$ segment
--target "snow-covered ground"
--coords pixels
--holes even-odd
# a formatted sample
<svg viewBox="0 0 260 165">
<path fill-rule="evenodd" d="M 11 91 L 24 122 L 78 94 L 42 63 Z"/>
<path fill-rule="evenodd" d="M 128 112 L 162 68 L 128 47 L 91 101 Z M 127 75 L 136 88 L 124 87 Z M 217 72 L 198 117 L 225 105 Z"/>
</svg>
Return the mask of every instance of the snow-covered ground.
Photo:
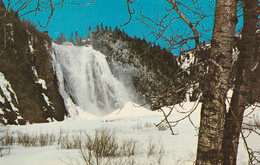
<svg viewBox="0 0 260 165">
<path fill-rule="evenodd" d="M 22 126 L 1 126 L 0 129 L 8 129 L 9 134 L 16 136 L 18 132 L 32 135 L 49 134 L 58 137 L 62 134 L 68 134 L 73 140 L 73 136 L 83 132 L 92 135 L 96 129 L 105 128 L 110 129 L 115 131 L 115 137 L 118 143 L 120 143 L 125 140 L 132 140 L 137 141 L 136 154 L 132 156 L 122 158 L 118 157 L 112 159 L 116 161 L 109 164 L 122 164 L 128 160 L 132 161 L 124 164 L 150 165 L 161 164 L 167 165 L 172 164 L 192 164 L 195 159 L 197 140 L 197 133 L 194 127 L 191 123 L 188 118 L 178 123 L 176 127 L 173 127 L 173 132 L 177 135 L 172 135 L 169 129 L 165 129 L 165 124 L 159 128 L 155 127 L 154 123 L 157 124 L 164 118 L 161 112 L 153 112 L 134 104 L 134 103 L 129 102 L 120 110 L 118 110 L 104 117 L 89 116 L 89 119 L 67 119 L 62 122 L 56 122 L 41 124 L 34 124 Z M 0 157 L 0 165 L 53 165 L 76 164 L 85 164 L 78 149 L 64 149 L 56 143 L 52 143 L 54 144 L 42 147 L 23 147 L 25 146 L 14 144 L 10 149 L 10 154 Z M 195 104 L 187 102 L 182 106 L 176 106 L 173 111 L 169 119 L 171 121 L 180 119 L 186 115 L 177 111 L 177 110 L 182 112 L 192 110 Z M 239 148 L 238 164 L 242 165 L 247 164 L 248 155 L 241 140 Z M 199 125 L 200 105 L 199 105 L 192 114 L 191 119 L 196 128 Z M 259 143 L 260 138 L 251 134 L 248 145 L 251 146 L 260 148 Z M 157 150 L 155 153 L 148 157 L 148 150 L 152 143 Z M 109 158 L 105 158 L 100 162 L 106 162 Z M 170 110 L 166 108 L 164 109 L 167 113 Z M 162 152 L 157 151 L 161 148 L 163 148 Z"/>
</svg>

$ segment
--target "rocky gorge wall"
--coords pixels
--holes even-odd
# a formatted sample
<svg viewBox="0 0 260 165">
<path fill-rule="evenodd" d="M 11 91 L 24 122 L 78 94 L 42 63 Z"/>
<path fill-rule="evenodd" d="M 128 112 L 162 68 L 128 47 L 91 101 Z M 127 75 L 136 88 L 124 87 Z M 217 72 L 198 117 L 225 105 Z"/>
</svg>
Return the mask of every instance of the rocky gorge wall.
<svg viewBox="0 0 260 165">
<path fill-rule="evenodd" d="M 63 100 L 59 93 L 55 74 L 52 67 L 52 60 L 50 55 L 51 47 L 51 38 L 47 35 L 36 30 L 34 25 L 29 23 L 25 24 L 20 21 L 17 13 L 6 11 L 1 5 L 0 10 L 0 87 L 0 123 L 7 124 L 15 124 L 38 123 L 55 120 L 62 121 L 67 112 L 64 106 Z"/>
</svg>

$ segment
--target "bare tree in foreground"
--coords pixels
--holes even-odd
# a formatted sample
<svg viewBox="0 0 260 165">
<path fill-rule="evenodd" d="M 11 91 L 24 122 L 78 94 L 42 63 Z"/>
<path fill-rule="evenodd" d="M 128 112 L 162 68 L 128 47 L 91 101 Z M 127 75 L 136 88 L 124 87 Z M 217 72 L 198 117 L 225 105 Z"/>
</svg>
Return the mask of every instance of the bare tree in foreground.
<svg viewBox="0 0 260 165">
<path fill-rule="evenodd" d="M 244 3 L 243 14 L 244 12 L 244 22 L 243 26 L 241 42 L 239 45 L 239 49 L 240 51 L 237 63 L 235 74 L 235 82 L 232 99 L 230 108 L 226 116 L 225 122 L 225 126 L 223 142 L 223 148 L 224 164 L 236 164 L 236 159 L 239 141 L 239 136 L 242 129 L 242 124 L 244 113 L 245 108 L 256 101 L 252 95 L 252 90 L 258 89 L 253 79 L 254 73 L 252 73 L 257 71 L 253 64 L 257 59 L 254 58 L 255 51 L 256 39 L 256 27 L 258 20 L 258 13 L 256 12 L 258 7 L 258 0 L 245 0 Z"/>
<path fill-rule="evenodd" d="M 232 61 L 232 51 L 234 44 L 234 38 L 235 30 L 237 22 L 237 1 L 221 0 L 216 1 L 215 19 L 211 46 L 211 51 L 210 55 L 211 63 L 209 63 L 209 70 L 206 76 L 206 89 L 203 93 L 202 107 L 201 112 L 200 128 L 198 142 L 196 165 L 205 164 L 222 164 L 222 143 L 225 120 L 226 106 L 225 102 L 226 100 L 227 93 L 231 86 L 230 81 Z"/>
<path fill-rule="evenodd" d="M 245 0 L 245 5 L 243 6 L 244 12 L 244 25 L 242 35 L 241 43 L 239 47 L 240 53 L 238 57 L 237 64 L 233 65 L 232 49 L 234 48 L 234 38 L 236 25 L 238 21 L 237 16 L 237 1 L 221 0 L 216 0 L 215 21 L 211 45 L 211 53 L 207 60 L 207 64 L 208 70 L 205 75 L 201 114 L 201 119 L 198 144 L 196 164 L 236 164 L 237 151 L 239 136 L 242 127 L 243 113 L 246 108 L 260 99 L 254 99 L 252 93 L 259 93 L 259 80 L 257 79 L 259 67 L 258 65 L 259 59 L 258 55 L 253 55 L 260 52 L 254 49 L 260 47 L 255 45 L 256 37 L 256 29 L 259 13 L 259 7 L 257 0 Z M 186 14 L 181 12 L 176 4 L 182 4 L 179 1 L 165 0 L 172 5 L 172 9 L 159 21 L 154 21 L 149 17 L 141 15 L 142 21 L 145 24 L 152 30 L 151 34 L 155 36 L 156 40 L 163 39 L 166 41 L 165 33 L 167 29 L 171 28 L 171 24 L 178 18 L 171 19 L 166 25 L 166 18 L 170 17 L 173 9 L 179 14 L 180 18 L 184 20 L 192 30 L 196 44 L 198 40 L 196 26 L 189 26 L 193 24 L 185 17 L 181 17 Z M 234 86 L 234 92 L 232 98 L 230 110 L 226 109 L 227 92 Z M 177 45 L 183 43 L 187 38 L 182 37 L 179 42 L 171 41 L 178 37 L 171 38 L 168 41 Z M 235 69 L 235 84 L 232 83 L 233 79 L 232 73 Z M 170 125 L 171 121 L 166 120 L 169 114 L 164 114 L 166 122 Z M 252 161 L 252 152 L 250 152 L 249 156 Z M 250 161 L 251 165 L 254 162 Z M 186 116 L 189 117 L 190 113 Z M 178 123 L 180 121 L 174 121 Z"/>
</svg>

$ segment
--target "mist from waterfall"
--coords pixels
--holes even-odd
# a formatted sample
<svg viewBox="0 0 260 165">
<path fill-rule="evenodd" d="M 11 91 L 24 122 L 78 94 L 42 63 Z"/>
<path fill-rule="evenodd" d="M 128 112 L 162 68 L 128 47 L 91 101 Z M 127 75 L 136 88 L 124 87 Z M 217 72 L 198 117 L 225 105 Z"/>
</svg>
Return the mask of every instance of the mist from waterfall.
<svg viewBox="0 0 260 165">
<path fill-rule="evenodd" d="M 53 42 L 53 53 L 52 51 L 53 64 L 57 77 L 59 84 L 59 89 L 65 103 L 65 105 L 71 117 L 75 117 L 81 112 L 91 113 L 95 115 L 102 116 L 112 112 L 112 111 L 122 107 L 126 102 L 131 101 L 128 92 L 122 82 L 115 78 L 111 72 L 105 56 L 103 54 L 89 46 L 89 47 L 82 46 L 82 47 L 62 45 L 58 45 Z"/>
</svg>

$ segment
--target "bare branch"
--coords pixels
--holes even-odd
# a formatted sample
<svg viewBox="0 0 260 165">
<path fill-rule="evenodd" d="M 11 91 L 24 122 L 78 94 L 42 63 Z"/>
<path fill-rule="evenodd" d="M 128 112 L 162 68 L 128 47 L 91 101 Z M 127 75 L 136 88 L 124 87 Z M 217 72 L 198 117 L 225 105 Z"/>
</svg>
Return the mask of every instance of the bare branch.
<svg viewBox="0 0 260 165">
<path fill-rule="evenodd" d="M 260 156 L 260 150 L 258 151 L 253 151 L 249 146 L 246 140 L 246 135 L 245 137 L 243 133 L 241 130 L 241 134 L 244 144 L 244 145 L 247 151 L 249 159 L 248 158 L 248 163 L 251 165 L 255 165 L 260 164 L 260 160 L 258 158 L 259 154 Z M 256 156 L 257 154 L 258 156 Z"/>
<path fill-rule="evenodd" d="M 173 136 L 174 135 L 178 135 L 174 133 L 171 125 L 170 124 L 169 120 L 168 119 L 169 115 L 171 114 L 173 109 L 172 108 L 168 114 L 165 113 L 163 109 L 160 108 L 160 110 L 163 114 L 164 115 L 164 119 L 163 122 L 164 120 L 167 124 Z M 160 122 L 160 123 L 155 126 L 159 126 L 162 122 Z"/>
<path fill-rule="evenodd" d="M 70 2 L 70 4 L 77 5 L 81 5 L 79 6 L 85 5 L 89 5 L 95 2 L 97 0 L 92 0 L 91 2 L 85 3 L 80 3 Z"/>
<path fill-rule="evenodd" d="M 172 6 L 173 8 L 185 22 L 192 30 L 194 34 L 195 38 L 196 48 L 199 52 L 200 51 L 199 36 L 199 34 L 196 28 L 197 27 L 194 27 L 191 23 L 182 13 L 179 9 L 176 4 L 177 3 L 172 1 L 174 0 L 167 0 L 167 2 L 169 2 Z"/>
<path fill-rule="evenodd" d="M 8 9 L 14 10 L 20 14 L 20 17 L 22 17 L 29 14 L 33 14 L 36 16 L 40 13 L 46 12 L 46 11 L 50 12 L 47 14 L 47 22 L 43 24 L 39 21 L 41 20 L 38 21 L 39 26 L 44 28 L 47 27 L 54 13 L 56 7 L 60 6 L 61 8 L 63 7 L 66 0 L 17 0 L 11 7 L 11 0 L 8 0 Z M 95 2 L 97 0 L 91 0 L 90 2 L 86 3 L 69 2 L 69 4 L 78 5 L 89 5 Z"/>
<path fill-rule="evenodd" d="M 122 27 L 127 25 L 131 22 L 132 18 L 132 14 L 133 16 L 135 14 L 135 10 L 133 8 L 131 11 L 130 6 L 130 5 L 136 2 L 137 1 L 127 0 L 127 5 L 129 16 L 129 20 L 125 23 L 123 25 L 119 25 Z"/>
</svg>

